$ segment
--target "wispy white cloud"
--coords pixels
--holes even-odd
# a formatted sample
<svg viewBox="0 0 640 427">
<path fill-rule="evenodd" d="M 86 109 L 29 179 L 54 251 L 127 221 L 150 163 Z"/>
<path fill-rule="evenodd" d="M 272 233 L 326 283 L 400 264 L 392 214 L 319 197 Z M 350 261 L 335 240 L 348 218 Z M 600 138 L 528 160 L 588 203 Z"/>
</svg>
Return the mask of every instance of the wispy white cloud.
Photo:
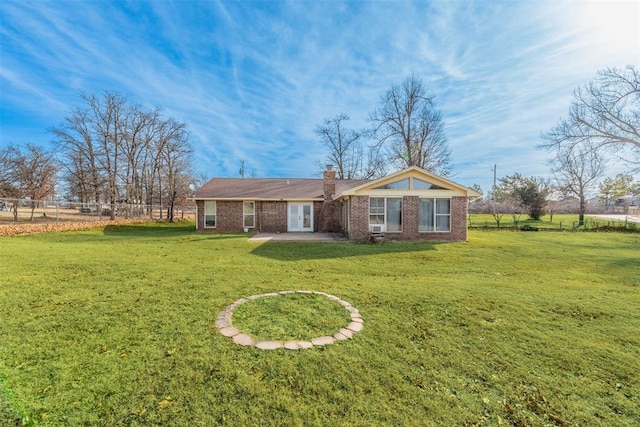
<svg viewBox="0 0 640 427">
<path fill-rule="evenodd" d="M 458 180 L 467 185 L 477 182 L 488 189 L 493 163 L 506 173 L 517 171 L 527 175 L 544 175 L 548 154 L 537 149 L 541 133 L 549 129 L 568 109 L 573 89 L 591 79 L 599 68 L 640 62 L 638 2 L 608 2 L 606 8 L 599 2 L 504 1 L 448 2 L 182 2 L 82 3 L 62 0 L 57 2 L 6 0 L 0 4 L 3 24 L 0 34 L 2 97 L 2 143 L 9 138 L 15 123 L 9 123 L 9 110 L 39 118 L 43 129 L 56 125 L 78 102 L 78 90 L 96 93 L 113 89 L 144 105 L 161 108 L 165 115 L 187 122 L 196 150 L 197 167 L 210 175 L 234 176 L 242 159 L 258 176 L 309 176 L 315 173 L 313 163 L 324 156 L 313 130 L 323 119 L 343 112 L 351 116 L 351 127 L 366 127 L 369 114 L 386 90 L 412 73 L 421 77 L 443 112 Z"/>
</svg>

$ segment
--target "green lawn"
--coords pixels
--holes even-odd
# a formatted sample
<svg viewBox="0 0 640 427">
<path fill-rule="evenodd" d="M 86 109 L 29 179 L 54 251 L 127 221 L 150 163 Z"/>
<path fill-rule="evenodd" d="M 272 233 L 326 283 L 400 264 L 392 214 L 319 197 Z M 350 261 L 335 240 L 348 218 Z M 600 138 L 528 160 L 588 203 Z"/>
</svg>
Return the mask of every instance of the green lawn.
<svg viewBox="0 0 640 427">
<path fill-rule="evenodd" d="M 576 214 L 554 214 L 553 217 L 546 215 L 542 216 L 540 220 L 530 220 L 527 214 L 523 214 L 515 218 L 510 214 L 503 214 L 500 220 L 500 228 L 507 228 L 516 226 L 519 228 L 526 226 L 534 227 L 543 230 L 565 230 L 586 229 L 590 230 L 607 228 L 609 229 L 616 228 L 625 231 L 640 231 L 640 224 L 631 222 L 586 216 L 584 225 L 579 227 L 579 216 Z M 469 214 L 469 225 L 475 228 L 498 227 L 494 216 L 490 214 Z"/>
<path fill-rule="evenodd" d="M 213 235 L 193 232 L 193 224 L 116 226 L 101 230 L 0 238 L 0 425 L 303 425 L 598 425 L 635 426 L 640 418 L 640 235 L 624 233 L 525 233 L 472 230 L 468 243 L 389 243 L 374 245 L 335 243 L 248 243 L 245 235 Z M 365 328 L 348 341 L 315 349 L 266 351 L 236 345 L 213 326 L 219 312 L 241 297 L 292 289 L 321 291 L 340 297 L 361 311 Z M 321 334 L 325 318 L 328 333 L 333 333 L 343 314 L 326 300 L 294 303 L 288 298 L 244 302 L 237 321 L 259 333 L 261 321 L 267 334 L 297 333 L 307 321 Z"/>
</svg>

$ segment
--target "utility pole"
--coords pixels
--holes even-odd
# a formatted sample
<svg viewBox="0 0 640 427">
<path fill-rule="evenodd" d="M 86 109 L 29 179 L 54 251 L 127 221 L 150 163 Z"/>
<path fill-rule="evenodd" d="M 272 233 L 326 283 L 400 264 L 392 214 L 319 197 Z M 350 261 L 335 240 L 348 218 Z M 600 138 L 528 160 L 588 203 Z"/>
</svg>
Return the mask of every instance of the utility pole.
<svg viewBox="0 0 640 427">
<path fill-rule="evenodd" d="M 243 177 L 244 179 L 245 169 L 244 165 L 245 161 L 243 159 L 241 162 L 241 167 L 239 172 L 242 179 Z"/>
<path fill-rule="evenodd" d="M 493 211 L 494 217 L 496 213 L 496 195 L 495 197 L 496 189 L 496 178 L 497 164 L 494 164 L 493 169 L 493 179 L 492 196 L 493 204 L 492 202 Z"/>
<path fill-rule="evenodd" d="M 496 182 L 496 176 L 497 168 L 497 164 L 494 164 L 493 171 L 493 184 L 492 191 L 494 202 L 495 200 Z"/>
</svg>

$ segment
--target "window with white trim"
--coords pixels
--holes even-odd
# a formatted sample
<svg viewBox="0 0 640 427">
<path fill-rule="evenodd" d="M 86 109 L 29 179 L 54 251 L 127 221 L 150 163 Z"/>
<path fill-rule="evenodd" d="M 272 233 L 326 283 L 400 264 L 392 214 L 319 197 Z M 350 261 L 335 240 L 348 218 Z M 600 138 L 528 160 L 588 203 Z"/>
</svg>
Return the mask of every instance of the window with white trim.
<svg viewBox="0 0 640 427">
<path fill-rule="evenodd" d="M 216 201 L 205 201 L 204 206 L 204 228 L 216 228 Z"/>
<path fill-rule="evenodd" d="M 251 228 L 255 228 L 255 202 L 252 201 L 248 202 L 243 202 L 243 227 Z"/>
<path fill-rule="evenodd" d="M 370 225 L 384 225 L 385 221 L 385 207 L 384 198 L 370 198 L 369 209 L 369 214 L 370 218 L 369 221 Z"/>
<path fill-rule="evenodd" d="M 451 199 L 429 198 L 421 198 L 419 201 L 419 232 L 450 232 Z"/>
<path fill-rule="evenodd" d="M 384 225 L 386 232 L 402 232 L 402 198 L 381 198 L 371 197 L 369 205 L 369 214 L 370 218 L 369 221 L 370 225 Z"/>
</svg>

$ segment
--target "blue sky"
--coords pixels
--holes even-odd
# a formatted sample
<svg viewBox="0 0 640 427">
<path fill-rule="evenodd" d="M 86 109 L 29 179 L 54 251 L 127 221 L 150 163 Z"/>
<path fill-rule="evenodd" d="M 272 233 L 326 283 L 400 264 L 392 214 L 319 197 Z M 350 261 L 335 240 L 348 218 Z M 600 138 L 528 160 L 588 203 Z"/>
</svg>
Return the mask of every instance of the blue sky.
<svg viewBox="0 0 640 427">
<path fill-rule="evenodd" d="M 0 145 L 30 143 L 50 146 L 50 128 L 61 123 L 71 110 L 80 105 L 79 90 L 94 94 L 115 90 L 137 104 L 160 108 L 165 116 L 187 122 L 195 152 L 195 168 L 209 176 L 237 177 L 242 159 L 248 172 L 258 177 L 318 177 L 315 163 L 326 156 L 313 130 L 324 119 L 342 113 L 349 114 L 351 128 L 365 127 L 370 113 L 390 86 L 401 82 L 412 73 L 420 77 L 442 113 L 453 162 L 453 180 L 464 185 L 480 184 L 485 191 L 491 187 L 494 163 L 499 177 L 517 172 L 527 176 L 548 176 L 547 153 L 536 148 L 541 135 L 567 114 L 574 89 L 594 78 L 598 69 L 640 64 L 640 1 L 611 1 L 329 1 L 43 1 L 3 0 L 0 4 Z M 622 169 L 613 163 L 611 174 Z"/>
</svg>

